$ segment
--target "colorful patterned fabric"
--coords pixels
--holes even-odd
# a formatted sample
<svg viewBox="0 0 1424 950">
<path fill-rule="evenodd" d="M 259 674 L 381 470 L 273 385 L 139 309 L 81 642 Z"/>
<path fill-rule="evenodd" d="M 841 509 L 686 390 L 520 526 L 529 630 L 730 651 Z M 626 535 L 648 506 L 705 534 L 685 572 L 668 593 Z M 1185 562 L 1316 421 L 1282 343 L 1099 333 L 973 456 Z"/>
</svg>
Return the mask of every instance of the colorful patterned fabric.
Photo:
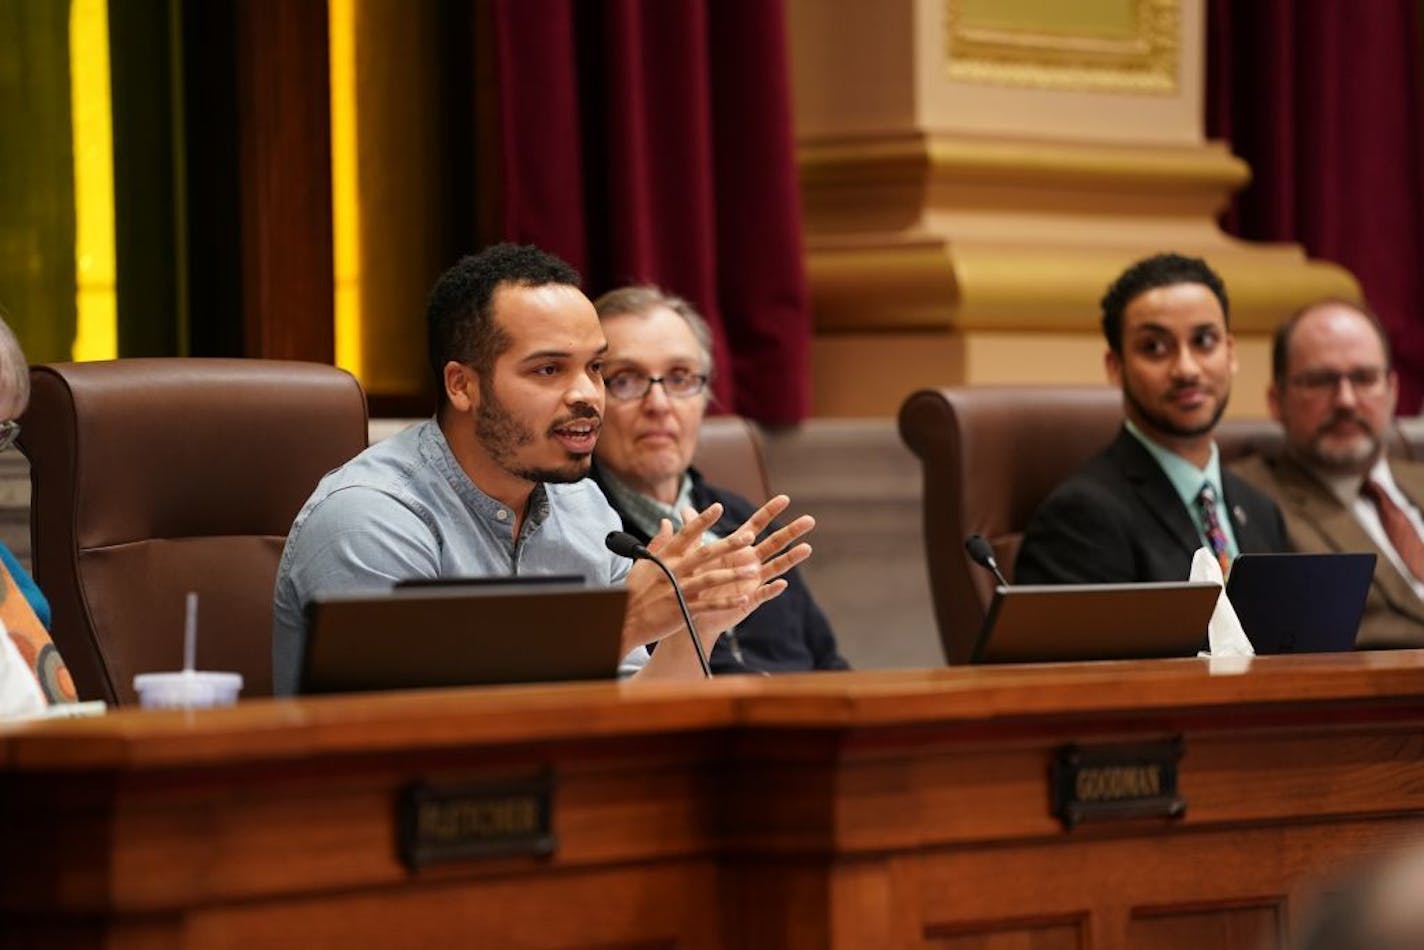
<svg viewBox="0 0 1424 950">
<path fill-rule="evenodd" d="M 0 543 L 0 565 L 7 569 L 44 628 L 48 631 L 52 629 L 52 610 L 46 598 L 26 569 L 5 544 Z"/>
<path fill-rule="evenodd" d="M 75 702 L 77 697 L 72 678 L 50 637 L 9 571 L 0 562 L 0 621 L 25 663 L 34 674 L 48 703 Z"/>
</svg>

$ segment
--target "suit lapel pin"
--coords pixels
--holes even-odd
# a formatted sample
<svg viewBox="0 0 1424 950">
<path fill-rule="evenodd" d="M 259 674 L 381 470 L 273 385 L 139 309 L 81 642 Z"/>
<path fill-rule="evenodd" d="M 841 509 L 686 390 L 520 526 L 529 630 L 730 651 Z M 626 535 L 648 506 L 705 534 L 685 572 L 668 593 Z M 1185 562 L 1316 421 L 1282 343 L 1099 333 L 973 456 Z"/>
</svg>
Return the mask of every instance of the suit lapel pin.
<svg viewBox="0 0 1424 950">
<path fill-rule="evenodd" d="M 1245 527 L 1247 523 L 1247 518 L 1243 508 L 1239 505 L 1232 507 L 1232 514 L 1239 527 Z"/>
</svg>

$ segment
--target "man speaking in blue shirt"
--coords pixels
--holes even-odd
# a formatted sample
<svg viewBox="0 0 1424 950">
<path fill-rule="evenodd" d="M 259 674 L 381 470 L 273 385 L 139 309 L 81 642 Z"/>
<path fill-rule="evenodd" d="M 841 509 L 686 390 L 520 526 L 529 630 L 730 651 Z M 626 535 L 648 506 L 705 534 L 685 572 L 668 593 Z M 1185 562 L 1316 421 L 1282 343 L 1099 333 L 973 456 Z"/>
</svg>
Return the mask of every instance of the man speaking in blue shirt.
<svg viewBox="0 0 1424 950">
<path fill-rule="evenodd" d="M 644 678 L 701 676 L 696 656 L 682 623 L 671 588 L 652 564 L 630 562 L 607 551 L 604 541 L 621 524 L 595 484 L 586 479 L 604 411 L 603 358 L 607 345 L 594 308 L 579 288 L 579 275 L 564 262 L 533 247 L 505 244 L 463 259 L 437 280 L 427 305 L 430 359 L 441 399 L 435 417 L 372 447 L 322 480 L 293 523 L 279 567 L 274 598 L 274 692 L 295 693 L 306 632 L 305 608 L 316 596 L 377 589 L 405 579 L 578 573 L 594 584 L 626 583 L 629 595 L 624 627 L 625 666 Z M 778 495 L 727 538 L 704 546 L 702 535 L 722 514 L 718 504 L 688 519 L 678 533 L 666 524 L 649 545 L 679 577 L 708 650 L 719 633 L 786 588 L 780 575 L 809 557 L 809 546 L 795 542 L 815 525 L 804 515 L 757 544 L 753 541 L 790 502 Z M 668 638 L 650 657 L 643 645 Z"/>
</svg>

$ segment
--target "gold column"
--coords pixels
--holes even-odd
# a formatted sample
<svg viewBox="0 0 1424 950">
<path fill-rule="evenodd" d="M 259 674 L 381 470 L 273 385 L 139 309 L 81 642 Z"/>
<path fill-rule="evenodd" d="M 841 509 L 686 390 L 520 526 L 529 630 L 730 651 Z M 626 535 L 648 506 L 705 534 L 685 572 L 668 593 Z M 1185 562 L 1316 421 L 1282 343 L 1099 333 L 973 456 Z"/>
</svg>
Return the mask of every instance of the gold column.
<svg viewBox="0 0 1424 950">
<path fill-rule="evenodd" d="M 791 0 L 793 76 L 810 282 L 817 329 L 814 351 L 815 411 L 822 415 L 892 415 L 905 395 L 919 386 L 1005 382 L 1098 382 L 1104 379 L 1096 303 L 1110 280 L 1134 259 L 1165 249 L 1205 256 L 1227 281 L 1242 367 L 1232 412 L 1263 414 L 1270 328 L 1291 308 L 1323 294 L 1358 296 L 1354 278 L 1336 265 L 1308 260 L 1299 246 L 1244 243 L 1221 233 L 1215 218 L 1250 175 L 1246 165 L 1203 133 L 1203 8 L 1200 0 L 979 0 Z"/>
</svg>

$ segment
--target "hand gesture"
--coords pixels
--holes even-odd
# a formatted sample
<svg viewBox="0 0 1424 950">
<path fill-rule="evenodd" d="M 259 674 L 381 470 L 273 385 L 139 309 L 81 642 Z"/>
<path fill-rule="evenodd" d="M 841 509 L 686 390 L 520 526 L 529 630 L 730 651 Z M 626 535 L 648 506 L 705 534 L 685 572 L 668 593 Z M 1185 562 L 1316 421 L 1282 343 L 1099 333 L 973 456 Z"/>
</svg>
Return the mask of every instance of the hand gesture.
<svg viewBox="0 0 1424 950">
<path fill-rule="evenodd" d="M 704 534 L 721 517 L 722 505 L 714 504 L 701 513 L 686 511 L 682 530 L 674 532 L 666 519 L 648 546 L 677 577 L 706 649 L 709 653 L 718 636 L 787 588 L 780 576 L 810 557 L 811 547 L 797 541 L 814 528 L 814 518 L 802 516 L 756 541 L 777 516 L 789 508 L 790 499 L 781 494 L 768 501 L 730 535 L 711 544 L 702 544 Z M 670 586 L 655 565 L 639 561 L 628 574 L 629 604 L 624 630 L 625 647 L 663 639 L 683 629 L 683 622 Z M 661 644 L 644 674 L 686 673 L 686 664 L 696 664 L 691 645 L 684 636 Z"/>
</svg>

